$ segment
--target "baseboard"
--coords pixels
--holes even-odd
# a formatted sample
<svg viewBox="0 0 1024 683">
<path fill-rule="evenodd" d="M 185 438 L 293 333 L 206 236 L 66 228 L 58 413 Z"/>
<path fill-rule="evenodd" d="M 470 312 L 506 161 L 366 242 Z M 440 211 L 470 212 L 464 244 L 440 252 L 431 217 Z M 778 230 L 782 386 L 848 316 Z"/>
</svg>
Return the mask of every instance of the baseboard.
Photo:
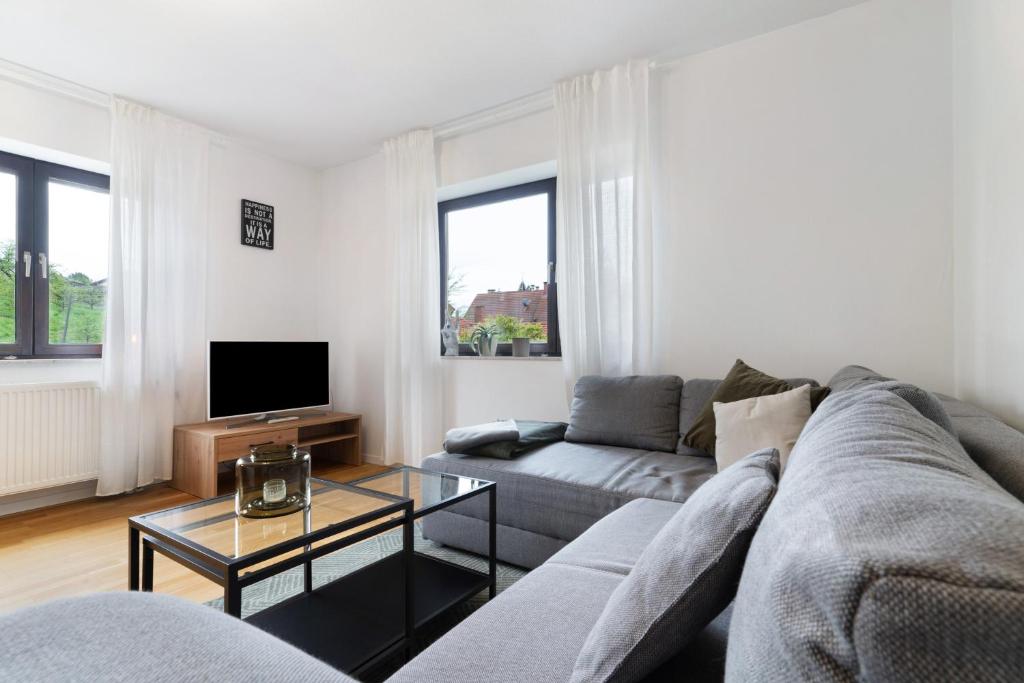
<svg viewBox="0 0 1024 683">
<path fill-rule="evenodd" d="M 12 514 L 65 503 L 92 498 L 96 496 L 96 480 L 88 480 L 45 489 L 21 493 L 0 497 L 0 517 Z"/>
<path fill-rule="evenodd" d="M 383 456 L 376 454 L 366 454 L 365 452 L 362 456 L 363 462 L 365 463 L 377 465 L 385 465 L 385 462 Z"/>
</svg>

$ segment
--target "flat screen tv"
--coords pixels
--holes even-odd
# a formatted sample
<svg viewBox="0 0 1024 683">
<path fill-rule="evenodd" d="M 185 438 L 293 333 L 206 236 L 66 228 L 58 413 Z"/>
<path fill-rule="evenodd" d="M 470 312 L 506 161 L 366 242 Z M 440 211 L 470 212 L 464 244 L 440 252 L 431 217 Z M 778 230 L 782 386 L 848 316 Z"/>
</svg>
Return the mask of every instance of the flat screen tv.
<svg viewBox="0 0 1024 683">
<path fill-rule="evenodd" d="M 328 342 L 210 341 L 208 349 L 207 376 L 207 392 L 208 420 L 255 415 L 330 405 Z"/>
</svg>

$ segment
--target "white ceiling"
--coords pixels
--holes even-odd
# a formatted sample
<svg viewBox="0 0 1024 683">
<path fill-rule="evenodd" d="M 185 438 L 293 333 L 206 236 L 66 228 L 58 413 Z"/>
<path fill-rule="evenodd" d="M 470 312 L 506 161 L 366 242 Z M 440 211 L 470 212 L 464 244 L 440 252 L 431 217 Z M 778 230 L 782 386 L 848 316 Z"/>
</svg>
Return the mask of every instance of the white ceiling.
<svg viewBox="0 0 1024 683">
<path fill-rule="evenodd" d="M 280 157 L 322 168 L 367 155 L 385 138 L 416 127 L 434 125 L 546 89 L 556 80 L 636 57 L 674 57 L 697 52 L 835 11 L 863 0 L 88 0 L 0 0 L 0 57 L 98 90 L 119 94 L 259 145 Z"/>
</svg>

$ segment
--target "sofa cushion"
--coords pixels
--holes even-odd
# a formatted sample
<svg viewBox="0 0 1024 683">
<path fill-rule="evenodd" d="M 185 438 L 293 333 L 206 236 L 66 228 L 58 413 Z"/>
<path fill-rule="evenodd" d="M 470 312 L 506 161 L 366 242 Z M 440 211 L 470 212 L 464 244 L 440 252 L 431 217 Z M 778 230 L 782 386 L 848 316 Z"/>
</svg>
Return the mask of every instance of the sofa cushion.
<svg viewBox="0 0 1024 683">
<path fill-rule="evenodd" d="M 752 543 L 738 591 L 730 632 L 727 678 L 733 680 L 1019 680 L 1024 668 L 1024 505 L 997 485 L 967 455 L 956 439 L 890 392 L 865 390 L 837 392 L 812 416 L 794 450 L 775 499 Z"/>
<path fill-rule="evenodd" d="M 1001 421 L 994 415 L 976 406 L 942 394 L 937 394 L 951 420 L 961 443 L 967 452 L 983 470 L 996 480 L 1001 486 L 1024 502 L 1024 434 Z"/>
<path fill-rule="evenodd" d="M 719 472 L 726 469 L 751 453 L 766 448 L 776 448 L 780 456 L 780 471 L 784 469 L 788 457 L 811 413 L 810 402 L 810 387 L 805 385 L 783 393 L 767 396 L 761 396 L 730 403 L 714 403 L 716 426 L 716 461 Z"/>
<path fill-rule="evenodd" d="M 851 389 L 860 388 L 880 382 L 893 381 L 893 378 L 881 375 L 866 367 L 857 365 L 848 365 L 838 370 L 826 384 L 835 392 L 846 391 Z"/>
<path fill-rule="evenodd" d="M 681 394 L 679 424 L 680 437 L 677 443 L 677 453 L 710 455 L 709 453 L 693 448 L 685 444 L 685 437 L 705 407 L 711 401 L 711 397 L 722 382 L 720 379 L 697 379 L 685 380 Z"/>
<path fill-rule="evenodd" d="M 682 502 L 715 473 L 715 461 L 705 458 L 598 445 L 561 442 L 539 448 L 511 460 L 506 460 L 442 453 L 425 458 L 422 466 L 429 470 L 481 478 L 498 483 L 497 505 L 498 523 L 565 540 L 573 540 L 596 521 L 631 500 L 644 497 Z M 479 496 L 453 506 L 448 510 L 487 520 L 488 508 L 486 496 Z"/>
<path fill-rule="evenodd" d="M 747 365 L 738 358 L 724 380 L 715 389 L 709 400 L 702 408 L 690 428 L 683 437 L 683 445 L 714 455 L 716 434 L 715 429 L 714 402 L 727 403 L 749 398 L 776 394 L 791 390 L 795 386 L 786 380 L 773 377 Z M 814 388 L 811 394 L 811 405 L 813 411 L 828 394 L 830 389 L 819 387 L 813 382 Z"/>
<path fill-rule="evenodd" d="M 682 507 L 682 503 L 641 498 L 626 504 L 598 521 L 583 534 L 549 559 L 548 564 L 564 564 L 616 573 L 625 577 L 632 569 L 653 538 Z"/>
<path fill-rule="evenodd" d="M 893 393 L 906 401 L 924 417 L 930 420 L 954 436 L 956 436 L 956 429 L 939 399 L 932 393 L 915 385 L 898 381 L 885 381 L 868 385 L 867 388 L 874 390 L 884 390 Z"/>
<path fill-rule="evenodd" d="M 639 498 L 610 513 L 545 563 L 486 604 L 413 659 L 390 679 L 389 683 L 440 681 L 447 683 L 487 681 L 507 682 L 568 680 L 582 644 L 613 592 L 666 522 L 681 508 L 680 504 Z M 652 680 L 679 680 L 678 672 L 688 670 L 687 681 L 721 681 L 730 611 L 726 609 L 681 653 L 652 676 Z M 445 510 L 425 517 L 424 523 Z"/>
<path fill-rule="evenodd" d="M 571 406 L 569 424 L 565 437 L 566 441 L 628 447 L 656 451 L 674 451 L 678 437 L 679 403 L 683 382 L 679 377 L 665 375 L 616 377 L 584 376 L 577 381 Z"/>
<path fill-rule="evenodd" d="M 249 624 L 211 608 L 166 595 L 137 592 L 110 592 L 54 601 L 0 616 L 0 680 L 63 683 L 70 681 L 147 681 L 152 683 L 190 681 L 252 681 L 299 680 L 314 683 L 356 683 L 352 679 L 298 649 Z"/>
<path fill-rule="evenodd" d="M 747 456 L 713 478 L 690 498 L 650 541 L 626 579 L 616 588 L 585 642 L 575 664 L 571 681 L 577 683 L 613 681 L 622 683 L 640 680 L 678 652 L 725 608 L 733 598 L 750 540 L 775 492 L 779 475 L 779 452 L 773 448 Z"/>
<path fill-rule="evenodd" d="M 419 654 L 389 679 L 387 683 L 423 683 L 428 682 L 461 683 L 568 680 L 578 653 L 590 629 L 612 592 L 624 578 L 619 574 L 562 565 L 545 564 L 530 573 L 472 614 Z"/>
</svg>

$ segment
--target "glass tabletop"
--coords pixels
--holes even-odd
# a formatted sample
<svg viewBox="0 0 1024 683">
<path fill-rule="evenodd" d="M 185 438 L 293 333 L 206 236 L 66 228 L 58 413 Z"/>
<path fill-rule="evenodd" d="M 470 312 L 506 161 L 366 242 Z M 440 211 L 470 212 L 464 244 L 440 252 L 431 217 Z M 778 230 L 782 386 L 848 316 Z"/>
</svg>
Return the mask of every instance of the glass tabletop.
<svg viewBox="0 0 1024 683">
<path fill-rule="evenodd" d="M 385 473 L 350 482 L 353 486 L 401 497 L 410 498 L 414 501 L 414 514 L 419 515 L 440 504 L 468 496 L 492 484 L 492 482 L 456 475 L 433 472 L 413 467 L 400 467 Z"/>
<path fill-rule="evenodd" d="M 224 496 L 170 509 L 138 516 L 134 518 L 156 531 L 172 534 L 230 559 L 242 558 L 281 543 L 297 539 L 330 526 L 354 521 L 362 515 L 381 511 L 402 502 L 383 496 L 377 496 L 334 482 L 313 478 L 310 482 L 312 504 L 305 510 L 278 517 L 250 518 L 236 516 L 234 506 L 234 496 Z M 338 534 L 340 537 L 403 515 L 399 510 L 378 517 Z"/>
</svg>

